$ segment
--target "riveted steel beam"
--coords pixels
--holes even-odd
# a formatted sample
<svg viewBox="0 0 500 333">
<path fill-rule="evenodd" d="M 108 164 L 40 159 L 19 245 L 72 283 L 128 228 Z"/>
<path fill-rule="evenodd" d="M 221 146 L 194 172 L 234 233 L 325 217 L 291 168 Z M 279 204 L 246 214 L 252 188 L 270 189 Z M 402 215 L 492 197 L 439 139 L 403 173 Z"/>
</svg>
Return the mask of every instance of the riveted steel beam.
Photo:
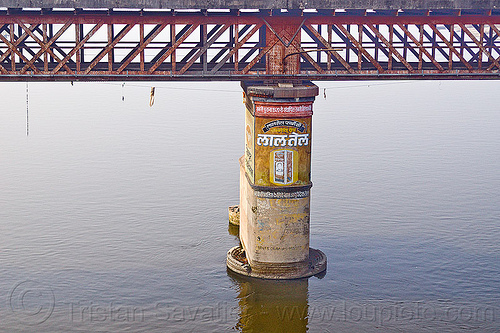
<svg viewBox="0 0 500 333">
<path fill-rule="evenodd" d="M 10 10 L 0 10 L 0 80 L 160 80 L 248 80 L 252 79 L 321 80 L 415 79 L 442 78 L 448 79 L 477 78 L 498 78 L 500 69 L 500 12 L 428 11 L 329 11 L 302 12 L 286 11 L 227 12 L 221 13 L 206 12 L 90 10 Z"/>
</svg>

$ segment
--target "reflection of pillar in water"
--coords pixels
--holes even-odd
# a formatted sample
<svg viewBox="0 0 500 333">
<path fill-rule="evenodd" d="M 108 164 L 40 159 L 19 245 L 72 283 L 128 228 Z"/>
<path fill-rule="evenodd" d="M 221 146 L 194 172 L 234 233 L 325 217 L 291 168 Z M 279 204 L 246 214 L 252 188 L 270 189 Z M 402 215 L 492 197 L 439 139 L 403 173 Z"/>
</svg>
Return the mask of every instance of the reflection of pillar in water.
<svg viewBox="0 0 500 333">
<path fill-rule="evenodd" d="M 228 253 L 228 267 L 238 273 L 255 277 L 278 279 L 300 278 L 317 274 L 326 269 L 326 256 L 320 251 L 309 248 L 310 197 L 311 179 L 312 105 L 319 88 L 311 83 L 302 84 L 266 85 L 259 83 L 242 83 L 246 97 L 245 134 L 245 154 L 240 160 L 240 239 L 242 246 L 231 249 Z"/>
<path fill-rule="evenodd" d="M 308 279 L 300 279 L 289 281 L 284 281 L 257 279 L 249 278 L 234 274 L 230 275 L 238 288 L 239 318 L 235 328 L 242 332 L 290 332 L 299 333 L 307 331 L 308 319 Z"/>
</svg>

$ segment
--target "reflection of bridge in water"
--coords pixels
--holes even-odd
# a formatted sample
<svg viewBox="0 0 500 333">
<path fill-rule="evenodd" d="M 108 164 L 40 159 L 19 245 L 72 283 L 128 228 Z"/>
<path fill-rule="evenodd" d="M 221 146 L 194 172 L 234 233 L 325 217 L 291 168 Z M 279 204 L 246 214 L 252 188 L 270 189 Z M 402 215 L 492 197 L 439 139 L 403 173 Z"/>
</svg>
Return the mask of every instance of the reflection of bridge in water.
<svg viewBox="0 0 500 333">
<path fill-rule="evenodd" d="M 500 67 L 500 8 L 500 3 L 472 2 L 412 2 L 408 5 L 396 3 L 389 5 L 375 0 L 368 9 L 355 2 L 313 1 L 305 5 L 262 1 L 251 5 L 238 1 L 208 5 L 185 0 L 136 3 L 132 0 L 120 2 L 119 6 L 138 9 L 107 9 L 118 5 L 113 2 L 100 1 L 64 2 L 67 9 L 61 8 L 60 2 L 41 1 L 38 9 L 29 8 L 33 2 L 2 0 L 0 14 L 0 80 L 274 80 L 293 79 L 320 80 L 438 78 L 452 79 L 471 78 L 498 78 Z M 106 9 L 81 9 L 81 7 Z"/>
</svg>

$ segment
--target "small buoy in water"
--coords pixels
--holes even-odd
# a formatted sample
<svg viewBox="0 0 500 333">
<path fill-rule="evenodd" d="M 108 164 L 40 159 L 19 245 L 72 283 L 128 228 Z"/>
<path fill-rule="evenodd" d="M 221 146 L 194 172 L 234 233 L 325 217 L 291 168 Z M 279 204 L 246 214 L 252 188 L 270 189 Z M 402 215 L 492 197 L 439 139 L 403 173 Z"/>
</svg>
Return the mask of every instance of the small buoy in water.
<svg viewBox="0 0 500 333">
<path fill-rule="evenodd" d="M 240 225 L 240 212 L 239 205 L 234 205 L 236 206 L 229 206 L 228 208 L 229 218 L 229 222 L 234 225 Z"/>
</svg>

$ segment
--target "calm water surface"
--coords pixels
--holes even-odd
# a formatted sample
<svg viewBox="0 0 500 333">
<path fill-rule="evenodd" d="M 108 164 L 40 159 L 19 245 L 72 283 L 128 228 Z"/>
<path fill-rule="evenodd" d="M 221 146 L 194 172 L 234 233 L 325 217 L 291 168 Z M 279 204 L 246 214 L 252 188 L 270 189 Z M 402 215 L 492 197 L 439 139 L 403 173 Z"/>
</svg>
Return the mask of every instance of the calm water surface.
<svg viewBox="0 0 500 333">
<path fill-rule="evenodd" d="M 500 107 L 498 103 L 499 82 L 426 82 L 319 83 L 322 92 L 314 105 L 313 178 L 311 224 L 311 245 L 328 255 L 328 272 L 324 277 L 293 281 L 266 281 L 241 278 L 225 271 L 226 250 L 237 244 L 236 230 L 227 226 L 227 206 L 238 203 L 238 159 L 243 153 L 244 108 L 238 83 L 156 83 L 156 103 L 149 108 L 149 83 L 29 83 L 29 137 L 26 133 L 26 83 L 0 83 L 0 290 L 0 332 L 379 332 L 500 332 Z"/>
</svg>

